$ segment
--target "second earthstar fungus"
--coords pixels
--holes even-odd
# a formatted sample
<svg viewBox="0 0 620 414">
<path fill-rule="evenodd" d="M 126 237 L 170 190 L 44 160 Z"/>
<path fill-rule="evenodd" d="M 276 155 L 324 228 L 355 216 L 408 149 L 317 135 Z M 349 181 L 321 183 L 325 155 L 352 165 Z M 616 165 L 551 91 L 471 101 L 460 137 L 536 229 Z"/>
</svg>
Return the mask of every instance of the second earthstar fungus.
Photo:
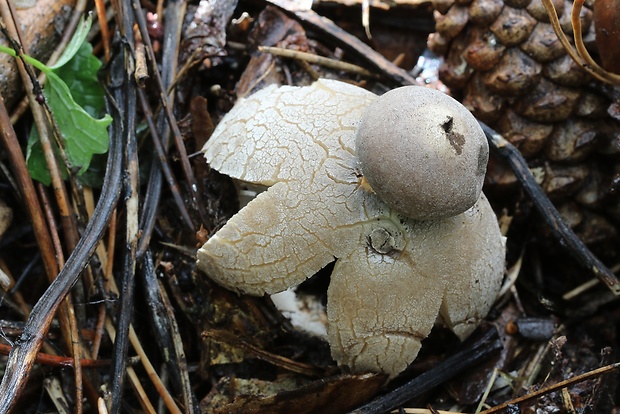
<svg viewBox="0 0 620 414">
<path fill-rule="evenodd" d="M 240 101 L 222 120 L 203 149 L 211 168 L 245 182 L 269 187 L 229 220 L 198 252 L 198 267 L 217 283 L 236 292 L 253 295 L 272 294 L 296 286 L 336 259 L 328 292 L 328 339 L 333 357 L 339 364 L 355 372 L 374 371 L 396 376 L 414 360 L 424 339 L 438 320 L 463 339 L 469 335 L 488 312 L 498 293 L 504 270 L 505 243 L 490 205 L 478 186 L 473 205 L 462 208 L 459 213 L 439 214 L 432 220 L 420 220 L 400 214 L 377 194 L 364 178 L 365 166 L 357 156 L 356 137 L 360 124 L 377 96 L 359 87 L 332 80 L 320 80 L 308 87 L 270 86 Z M 455 151 L 447 135 L 462 122 L 460 104 L 449 97 L 440 119 L 434 119 L 438 139 L 448 139 L 447 144 L 436 142 L 437 153 L 433 153 L 433 143 L 415 143 L 419 132 L 412 129 L 411 140 L 390 145 L 427 145 L 428 156 L 438 156 L 447 149 Z M 481 157 L 486 162 L 485 144 L 479 144 L 479 135 L 458 137 L 460 145 L 476 147 L 474 158 L 466 161 L 480 175 Z M 391 109 L 416 119 L 425 114 L 428 104 L 418 105 L 398 97 Z M 400 126 L 396 121 L 384 126 L 386 136 L 392 136 Z M 435 188 L 447 198 L 454 197 L 436 182 Z M 394 153 L 407 153 L 406 149 L 385 148 Z M 411 87 L 424 93 L 429 93 L 423 87 Z M 424 160 L 416 160 L 407 167 L 413 167 Z M 395 176 L 403 174 L 393 167 Z"/>
</svg>

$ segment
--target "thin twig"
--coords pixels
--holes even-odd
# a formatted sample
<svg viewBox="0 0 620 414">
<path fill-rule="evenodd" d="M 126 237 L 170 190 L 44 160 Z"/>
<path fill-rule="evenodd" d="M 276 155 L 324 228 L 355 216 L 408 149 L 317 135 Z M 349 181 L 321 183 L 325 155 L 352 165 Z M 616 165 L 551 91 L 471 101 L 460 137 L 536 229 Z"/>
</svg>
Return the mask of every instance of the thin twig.
<svg viewBox="0 0 620 414">
<path fill-rule="evenodd" d="M 8 156 L 14 176 L 17 182 L 23 204 L 27 211 L 33 227 L 38 246 L 46 273 L 49 279 L 53 279 L 58 272 L 58 267 L 55 256 L 55 251 L 53 242 L 45 221 L 45 216 L 39 202 L 35 188 L 27 168 L 25 160 L 15 132 L 10 123 L 6 123 L 8 119 L 8 114 L 3 100 L 0 95 L 0 124 L 3 125 L 0 129 L 0 134 L 4 148 Z"/>
<path fill-rule="evenodd" d="M 616 295 L 620 295 L 620 283 L 612 271 L 595 256 L 564 221 L 558 212 L 537 182 L 529 169 L 527 162 L 516 148 L 500 135 L 484 123 L 480 123 L 485 134 L 490 144 L 510 165 L 517 178 L 531 198 L 536 207 L 546 221 L 555 237 L 564 245 L 569 248 L 577 261 L 590 271 L 598 278 Z"/>
<path fill-rule="evenodd" d="M 490 392 L 494 385 L 497 378 L 498 374 L 499 371 L 497 367 L 495 367 L 491 376 L 489 380 L 488 381 L 487 385 L 478 405 L 474 414 L 479 414 L 487 399 Z"/>
<path fill-rule="evenodd" d="M 148 33 L 144 16 L 138 0 L 132 0 L 132 5 L 134 9 L 136 20 L 145 44 L 151 67 L 151 72 L 159 90 L 159 99 L 165 113 L 174 138 L 176 148 L 178 152 L 182 167 L 192 198 L 193 206 L 198 212 L 202 223 L 207 222 L 207 216 L 204 203 L 200 202 L 201 198 L 198 189 L 197 182 L 192 170 L 182 136 L 175 118 L 173 114 L 166 90 L 157 66 L 156 59 Z"/>
<path fill-rule="evenodd" d="M 78 327 L 73 305 L 69 295 L 65 300 L 65 305 L 61 309 L 62 312 L 68 312 L 66 319 L 70 324 L 69 329 L 72 347 L 73 364 L 75 375 L 75 387 L 76 393 L 75 398 L 80 400 L 76 400 L 76 414 L 82 413 L 82 370 L 81 359 L 82 353 L 80 339 L 78 332 Z M 60 269 L 65 265 L 65 260 L 53 213 L 52 213 L 48 197 L 42 184 L 38 183 L 38 187 L 41 199 L 45 208 L 46 216 L 56 251 L 56 257 Z"/>
<path fill-rule="evenodd" d="M 350 412 L 350 414 L 379 414 L 387 412 L 400 406 L 411 399 L 438 386 L 459 373 L 467 369 L 474 367 L 501 348 L 501 344 L 497 338 L 497 330 L 491 329 L 481 338 L 467 348 L 454 354 L 433 368 L 401 386 L 357 409 Z"/>
<path fill-rule="evenodd" d="M 171 330 L 172 342 L 176 364 L 176 369 L 179 373 L 181 381 L 183 401 L 188 413 L 200 413 L 200 408 L 196 405 L 189 376 L 188 367 L 181 335 L 176 319 L 174 315 L 174 310 L 166 292 L 161 282 L 156 280 L 157 285 L 159 286 L 159 290 L 166 313 L 166 317 L 169 322 Z"/>
<path fill-rule="evenodd" d="M 85 12 L 87 0 L 78 0 L 73 10 L 71 18 L 65 27 L 62 38 L 61 38 L 52 54 L 47 61 L 45 65 L 50 66 L 57 62 L 58 58 L 61 56 L 72 37 L 82 16 Z M 29 107 L 28 97 L 21 100 L 11 115 L 11 123 L 15 124 L 17 121 Z M 45 73 L 39 73 L 38 81 L 41 86 L 45 83 L 46 77 Z"/>
<path fill-rule="evenodd" d="M 147 250 L 141 261 L 141 269 L 144 291 L 151 321 L 159 349 L 169 369 L 173 383 L 182 395 L 184 405 L 188 413 L 199 413 L 199 408 L 195 406 L 193 393 L 187 370 L 187 364 L 176 321 L 171 305 L 165 291 L 159 282 L 156 274 L 151 251 Z"/>
<path fill-rule="evenodd" d="M 126 368 L 126 373 L 129 378 L 129 380 L 132 385 L 140 403 L 144 411 L 150 414 L 156 414 L 156 411 L 153 405 L 150 401 L 133 367 L 130 366 Z M 116 331 L 109 316 L 106 320 L 106 328 L 108 335 L 113 342 L 116 343 Z M 141 362 L 144 364 L 144 361 Z"/>
<path fill-rule="evenodd" d="M 129 328 L 129 339 L 133 347 L 140 359 L 140 361 L 152 382 L 155 387 L 164 401 L 169 411 L 176 414 L 181 413 L 174 400 L 159 377 L 142 346 L 134 329 L 131 325 Z M 142 387 L 138 378 L 132 374 L 134 371 L 132 367 L 128 367 L 127 372 L 134 388 L 139 394 Z M 116 336 L 116 331 L 109 318 L 106 320 L 106 328 L 110 337 L 113 341 Z M 119 291 L 114 279 L 110 279 L 110 291 L 118 294 Z M 147 401 L 149 406 L 153 407 L 149 400 Z"/>
<path fill-rule="evenodd" d="M 580 12 L 584 2 L 583 0 L 576 0 L 573 8 L 571 20 L 577 51 L 571 44 L 561 27 L 557 13 L 552 0 L 541 0 L 549 17 L 550 22 L 561 44 L 572 59 L 576 63 L 588 73 L 597 79 L 603 82 L 615 84 L 620 84 L 620 76 L 608 72 L 593 61 L 583 44 L 581 29 Z"/>
<path fill-rule="evenodd" d="M 65 357 L 43 353 L 37 353 L 35 360 L 35 363 L 46 365 L 62 367 L 74 367 L 75 363 L 73 357 Z M 80 359 L 80 364 L 85 368 L 100 368 L 109 366 L 112 361 L 109 360 Z M 8 356 L 12 348 L 10 345 L 0 344 L 0 354 Z"/>
<path fill-rule="evenodd" d="M 172 397 L 159 377 L 142 346 L 134 329 L 131 325 L 129 328 L 129 340 L 148 376 L 162 398 L 166 406 L 171 413 L 177 414 L 181 414 L 181 411 Z M 131 382 L 137 393 L 146 395 L 141 384 L 132 367 L 127 367 L 127 373 Z M 116 335 L 116 331 L 109 318 L 106 320 L 106 328 L 109 336 L 114 342 Z M 111 279 L 110 291 L 118 293 L 118 289 L 113 279 Z M 142 401 L 144 410 L 149 411 L 151 410 L 144 407 L 150 406 L 152 410 L 152 405 L 147 398 L 146 401 Z"/>
<path fill-rule="evenodd" d="M 54 315 L 61 302 L 65 298 L 87 264 L 104 232 L 111 214 L 118 199 L 121 185 L 122 162 L 123 148 L 121 131 L 122 125 L 118 122 L 121 116 L 115 106 L 110 105 L 108 112 L 112 113 L 115 120 L 110 129 L 111 140 L 105 177 L 98 203 L 94 214 L 77 246 L 69 257 L 65 265 L 58 275 L 34 306 L 23 333 L 10 353 L 0 387 L 0 414 L 6 414 L 13 408 L 24 389 L 35 359 L 51 323 Z M 5 126 L 10 125 L 9 116 L 3 103 L 0 99 L 0 123 L 6 127 L 1 129 L 4 133 L 10 129 Z"/>
<path fill-rule="evenodd" d="M 506 402 L 481 412 L 480 414 L 492 414 L 504 410 L 509 406 L 518 404 L 561 389 L 602 375 L 610 373 L 619 369 L 620 367 L 620 363 L 614 363 L 574 377 L 543 388 L 531 393 Z"/>
<path fill-rule="evenodd" d="M 64 254 L 61 243 L 55 218 L 50 201 L 44 186 L 40 183 L 37 183 L 37 188 L 47 223 L 54 246 L 56 259 L 58 263 L 58 267 L 61 268 L 64 266 L 65 260 Z"/>
<path fill-rule="evenodd" d="M 140 89 L 138 95 L 141 106 L 148 124 L 150 133 L 157 157 L 159 161 L 159 166 L 163 172 L 172 194 L 175 202 L 183 220 L 191 231 L 195 228 L 194 224 L 186 208 L 176 179 L 168 162 L 168 158 L 162 145 L 160 136 L 153 120 L 153 115 L 146 98 L 144 91 Z M 147 246 L 150 239 L 150 232 L 147 234 L 143 234 L 140 243 L 141 249 Z"/>
<path fill-rule="evenodd" d="M 294 372 L 309 376 L 322 377 L 325 371 L 311 364 L 306 364 L 273 354 L 259 347 L 231 332 L 222 330 L 217 330 L 213 329 L 202 333 L 202 338 L 208 338 L 218 342 L 222 342 L 241 349 L 245 352 L 251 353 L 257 358 L 288 370 Z"/>
<path fill-rule="evenodd" d="M 139 170 L 137 154 L 136 129 L 136 121 L 137 87 L 134 75 L 135 61 L 133 54 L 135 43 L 133 32 L 135 21 L 134 12 L 125 0 L 117 11 L 120 34 L 123 38 L 123 45 L 122 56 L 116 61 L 117 65 L 122 64 L 122 84 L 124 89 L 123 110 L 123 129 L 125 148 L 125 169 L 123 185 L 126 209 L 125 214 L 125 241 L 122 273 L 122 282 L 118 310 L 118 324 L 115 338 L 110 390 L 112 397 L 109 408 L 110 414 L 116 414 L 121 411 L 127 367 L 127 357 L 129 338 L 129 329 L 133 312 L 134 288 L 136 261 L 136 252 L 139 234 L 138 224 L 139 220 L 138 181 Z"/>
<path fill-rule="evenodd" d="M 111 37 L 107 19 L 106 10 L 104 0 L 95 0 L 95 4 L 101 35 L 104 52 L 104 59 L 106 62 L 110 60 L 110 41 Z"/>
<path fill-rule="evenodd" d="M 32 68 L 23 61 L 23 55 L 28 53 L 18 23 L 15 19 L 15 12 L 12 2 L 8 0 L 1 3 L 1 10 L 6 28 L 5 34 L 18 55 L 17 63 L 26 91 L 46 160 L 60 214 L 67 249 L 70 253 L 75 247 L 79 238 L 76 221 L 56 158 L 55 152 L 49 140 L 47 125 L 51 126 L 57 145 L 58 153 L 69 171 L 73 173 L 65 151 L 63 138 L 48 104 L 45 99 L 40 86 Z M 68 295 L 60 309 L 60 317 L 64 322 L 61 326 L 65 343 L 75 360 L 74 372 L 76 384 L 75 391 L 76 410 L 77 414 L 82 414 L 82 375 L 80 363 L 81 349 L 81 344 L 72 298 Z M 37 98 L 32 92 L 37 91 Z M 42 101 L 37 99 L 42 96 Z"/>
<path fill-rule="evenodd" d="M 314 27 L 327 34 L 347 49 L 351 50 L 361 59 L 365 61 L 379 73 L 383 73 L 387 77 L 397 84 L 408 85 L 414 85 L 419 84 L 413 76 L 403 69 L 398 67 L 356 37 L 343 30 L 332 21 L 318 14 L 312 10 L 299 10 L 296 3 L 292 0 L 265 0 L 265 3 L 274 5 L 293 15 L 304 24 Z"/>
<path fill-rule="evenodd" d="M 316 64 L 327 67 L 332 69 L 339 70 L 362 75 L 367 77 L 376 78 L 378 75 L 360 66 L 334 59 L 310 53 L 283 48 L 266 46 L 258 46 L 259 51 L 277 56 L 284 57 Z"/>
<path fill-rule="evenodd" d="M 576 49 L 581 57 L 585 61 L 585 66 L 598 75 L 604 81 L 616 85 L 620 85 L 620 75 L 609 72 L 595 62 L 587 50 L 583 41 L 581 22 L 580 16 L 585 0 L 574 0 L 573 8 L 571 18 L 571 22 L 573 29 L 574 40 Z M 602 53 L 606 53 L 603 50 Z"/>
<path fill-rule="evenodd" d="M 186 8 L 186 2 L 179 0 L 170 0 L 167 5 L 165 11 L 164 39 L 162 52 L 161 69 L 161 83 L 166 90 L 170 106 L 174 104 L 174 89 L 172 85 L 176 73 L 182 24 Z M 143 209 L 140 224 L 142 234 L 138 250 L 137 257 L 142 258 L 149 245 L 157 214 L 162 188 L 162 168 L 167 168 L 155 159 L 152 162 L 147 189 L 143 202 Z M 170 140 L 170 128 L 167 124 L 165 115 L 160 113 L 157 119 L 157 132 L 162 148 L 167 150 Z M 180 194 L 175 194 L 175 188 L 169 178 L 168 181 L 176 203 L 182 211 L 188 212 L 184 202 L 176 201 Z M 184 219 L 192 230 L 196 228 L 192 220 Z M 158 14 L 158 19 L 164 18 Z M 157 154 L 160 151 L 156 148 Z"/>
</svg>

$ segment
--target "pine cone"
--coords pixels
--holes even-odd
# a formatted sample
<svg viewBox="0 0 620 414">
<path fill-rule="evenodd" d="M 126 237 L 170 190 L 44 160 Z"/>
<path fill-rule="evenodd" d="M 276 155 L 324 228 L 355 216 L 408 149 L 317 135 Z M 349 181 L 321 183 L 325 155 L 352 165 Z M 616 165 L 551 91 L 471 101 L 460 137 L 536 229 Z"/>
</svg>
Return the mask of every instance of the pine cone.
<svg viewBox="0 0 620 414">
<path fill-rule="evenodd" d="M 436 31 L 428 38 L 431 50 L 445 58 L 439 73 L 442 80 L 479 119 L 487 123 L 520 149 L 531 167 L 538 167 L 544 172 L 542 186 L 564 216 L 587 244 L 616 242 L 620 228 L 618 201 L 614 186 L 618 179 L 617 161 L 620 156 L 620 122 L 609 115 L 610 98 L 602 92 L 605 86 L 588 75 L 569 57 L 553 30 L 541 0 L 434 0 Z M 589 48 L 594 48 L 595 32 L 591 2 L 582 11 L 583 39 Z M 553 0 L 564 32 L 572 39 L 570 20 L 572 2 L 568 0 Z M 506 169 L 494 168 L 492 163 L 489 170 L 489 185 L 505 186 L 515 181 Z"/>
</svg>

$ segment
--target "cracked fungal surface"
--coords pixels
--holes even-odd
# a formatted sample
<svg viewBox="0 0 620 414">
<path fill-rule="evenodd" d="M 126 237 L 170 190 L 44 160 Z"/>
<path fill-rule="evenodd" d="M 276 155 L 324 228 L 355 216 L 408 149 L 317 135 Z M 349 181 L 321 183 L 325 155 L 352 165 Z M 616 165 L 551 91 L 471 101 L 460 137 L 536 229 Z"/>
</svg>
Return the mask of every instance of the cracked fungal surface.
<svg viewBox="0 0 620 414">
<path fill-rule="evenodd" d="M 219 284 L 238 292 L 255 295 L 276 293 L 299 284 L 329 263 L 337 259 L 328 291 L 328 338 L 334 360 L 356 372 L 381 371 L 395 376 L 414 360 L 420 348 L 420 340 L 427 336 L 438 317 L 461 338 L 467 336 L 487 313 L 499 289 L 503 272 L 504 248 L 495 217 L 484 195 L 472 208 L 457 216 L 435 221 L 418 221 L 401 216 L 364 186 L 355 149 L 355 133 L 365 108 L 376 99 L 375 95 L 363 89 L 337 81 L 321 80 L 308 87 L 269 87 L 239 102 L 223 119 L 204 148 L 205 155 L 212 168 L 243 181 L 270 186 L 228 221 L 198 252 L 198 267 Z"/>
</svg>

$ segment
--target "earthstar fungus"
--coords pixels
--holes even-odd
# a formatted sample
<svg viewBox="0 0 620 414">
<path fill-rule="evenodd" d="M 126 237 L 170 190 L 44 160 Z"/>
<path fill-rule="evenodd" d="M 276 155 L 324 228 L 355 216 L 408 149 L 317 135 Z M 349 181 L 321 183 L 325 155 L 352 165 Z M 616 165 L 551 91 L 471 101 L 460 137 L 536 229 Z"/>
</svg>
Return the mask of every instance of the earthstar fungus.
<svg viewBox="0 0 620 414">
<path fill-rule="evenodd" d="M 222 120 L 203 149 L 211 167 L 238 180 L 270 187 L 235 215 L 198 251 L 198 267 L 216 282 L 231 290 L 252 295 L 273 294 L 299 284 L 336 259 L 328 292 L 328 338 L 334 360 L 356 372 L 379 371 L 395 376 L 414 360 L 420 348 L 420 341 L 428 335 L 436 322 L 443 323 L 462 339 L 471 333 L 490 308 L 499 290 L 504 268 L 504 243 L 493 211 L 476 182 L 477 194 L 472 202 L 455 213 L 431 214 L 433 221 L 405 216 L 380 198 L 383 184 L 365 185 L 365 166 L 356 154 L 356 132 L 366 110 L 379 98 L 364 89 L 338 81 L 320 80 L 308 87 L 270 86 L 238 102 Z M 484 147 L 474 143 L 476 158 L 469 161 L 478 175 Z M 443 116 L 435 123 L 445 132 L 461 121 Z M 470 135 L 459 137 L 461 149 L 469 145 Z M 399 101 L 396 106 L 406 111 L 409 105 Z M 423 87 L 405 87 L 426 93 Z M 362 149 L 369 155 L 377 149 Z M 455 152 L 453 145 L 448 142 L 449 151 Z"/>
</svg>

